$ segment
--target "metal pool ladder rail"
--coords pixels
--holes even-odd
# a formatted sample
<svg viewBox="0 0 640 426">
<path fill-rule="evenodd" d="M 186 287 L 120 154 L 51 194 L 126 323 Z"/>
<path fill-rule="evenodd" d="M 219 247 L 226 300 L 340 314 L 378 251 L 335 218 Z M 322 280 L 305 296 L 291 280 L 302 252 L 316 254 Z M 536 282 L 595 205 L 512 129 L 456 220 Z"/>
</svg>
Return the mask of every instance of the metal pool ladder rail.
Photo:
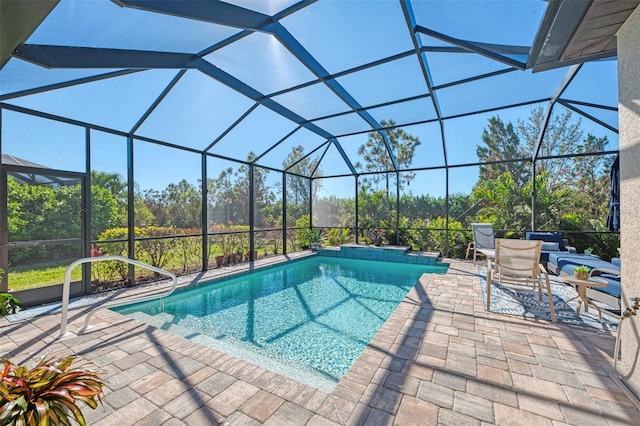
<svg viewBox="0 0 640 426">
<path fill-rule="evenodd" d="M 60 338 L 68 334 L 67 332 L 68 310 L 70 291 L 71 272 L 76 266 L 85 263 L 92 263 L 102 261 L 113 260 L 120 261 L 138 266 L 170 277 L 173 281 L 173 285 L 167 292 L 148 296 L 120 301 L 107 302 L 92 309 L 86 316 L 84 326 L 78 330 L 81 332 L 89 329 L 89 322 L 91 317 L 98 309 L 119 306 L 132 303 L 152 300 L 166 297 L 173 293 L 177 285 L 177 277 L 172 273 L 162 269 L 131 259 L 116 255 L 102 256 L 83 258 L 77 260 L 71 263 L 66 269 L 63 287 L 62 304 L 62 315 L 60 333 L 55 337 Z"/>
</svg>

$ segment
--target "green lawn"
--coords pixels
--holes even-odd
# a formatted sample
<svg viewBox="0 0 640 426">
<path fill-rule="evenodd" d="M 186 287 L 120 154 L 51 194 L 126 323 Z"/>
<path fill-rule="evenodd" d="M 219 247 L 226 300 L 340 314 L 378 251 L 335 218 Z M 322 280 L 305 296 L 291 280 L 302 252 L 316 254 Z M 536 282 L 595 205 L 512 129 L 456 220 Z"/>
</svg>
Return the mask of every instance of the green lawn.
<svg viewBox="0 0 640 426">
<path fill-rule="evenodd" d="M 64 261 L 50 262 L 33 265 L 10 268 L 9 273 L 9 288 L 15 291 L 63 283 L 65 271 L 71 261 L 67 260 Z M 76 267 L 72 272 L 72 281 L 80 280 L 82 276 L 82 271 L 81 267 Z"/>
<path fill-rule="evenodd" d="M 36 264 L 12 267 L 9 271 L 9 288 L 14 291 L 41 287 L 63 283 L 65 271 L 68 266 L 74 259 L 68 259 L 54 262 L 45 262 Z M 185 254 L 175 248 L 168 257 L 167 262 L 162 268 L 178 274 L 188 271 L 200 270 L 201 260 L 198 252 L 187 254 L 185 260 Z M 121 275 L 114 273 L 112 268 L 106 263 L 113 265 L 112 261 L 93 265 L 93 270 L 96 274 L 91 279 L 108 282 L 122 280 Z M 259 240 L 256 245 L 256 251 L 260 256 L 273 254 L 273 246 Z M 82 269 L 79 264 L 72 272 L 72 281 L 78 281 L 82 279 Z M 213 244 L 210 247 L 210 254 L 212 263 L 216 254 L 221 254 L 222 250 L 220 246 Z M 151 263 L 149 259 L 143 257 L 137 260 L 147 263 Z M 277 253 L 282 253 L 282 248 L 278 247 Z M 143 275 L 148 272 L 142 271 Z M 136 275 L 141 272 L 137 270 Z"/>
</svg>

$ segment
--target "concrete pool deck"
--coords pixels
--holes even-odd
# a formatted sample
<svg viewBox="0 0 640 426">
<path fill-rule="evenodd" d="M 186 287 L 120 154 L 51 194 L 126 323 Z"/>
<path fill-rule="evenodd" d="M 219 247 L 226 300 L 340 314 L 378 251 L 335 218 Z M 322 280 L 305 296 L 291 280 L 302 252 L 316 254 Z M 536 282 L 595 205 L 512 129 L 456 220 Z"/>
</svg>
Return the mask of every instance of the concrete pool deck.
<svg viewBox="0 0 640 426">
<path fill-rule="evenodd" d="M 107 385 L 102 404 L 95 410 L 83 409 L 89 425 L 199 425 L 218 424 L 241 425 L 426 425 L 431 424 L 484 425 L 636 424 L 639 414 L 635 399 L 613 375 L 612 357 L 616 333 L 485 312 L 480 295 L 480 279 L 471 261 L 443 259 L 451 265 L 446 275 L 424 275 L 403 301 L 334 390 L 327 393 L 180 337 L 104 309 L 97 312 L 91 321 L 93 328 L 84 334 L 54 339 L 60 327 L 59 313 L 12 323 L 0 318 L 0 354 L 16 363 L 34 363 L 40 356 L 78 354 L 77 365 L 88 362 L 103 373 Z M 75 332 L 85 320 L 82 309 L 70 311 L 70 331 Z M 230 267 L 205 273 L 200 280 L 234 270 Z M 193 280 L 194 276 L 181 278 L 182 285 Z"/>
</svg>

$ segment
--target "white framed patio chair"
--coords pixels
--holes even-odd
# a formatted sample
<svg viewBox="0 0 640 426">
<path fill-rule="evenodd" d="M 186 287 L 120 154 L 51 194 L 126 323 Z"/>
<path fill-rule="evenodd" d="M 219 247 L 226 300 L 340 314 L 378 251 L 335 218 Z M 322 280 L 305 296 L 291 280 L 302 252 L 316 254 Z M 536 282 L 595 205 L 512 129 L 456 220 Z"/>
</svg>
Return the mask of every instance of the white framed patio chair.
<svg viewBox="0 0 640 426">
<path fill-rule="evenodd" d="M 540 261 L 540 256 L 542 241 L 509 239 L 495 239 L 495 259 L 487 258 L 486 310 L 490 312 L 491 294 L 491 287 L 494 281 L 503 286 L 508 286 L 520 290 L 538 291 L 538 300 L 542 301 L 543 274 L 549 303 L 551 319 L 556 323 L 556 317 L 553 302 L 553 298 L 548 273 Z"/>
<path fill-rule="evenodd" d="M 495 235 L 493 225 L 490 223 L 472 223 L 473 239 L 474 237 L 473 246 L 469 245 L 467 252 L 471 249 L 473 250 L 473 263 L 475 266 L 478 255 L 483 255 L 488 259 L 495 257 Z"/>
</svg>

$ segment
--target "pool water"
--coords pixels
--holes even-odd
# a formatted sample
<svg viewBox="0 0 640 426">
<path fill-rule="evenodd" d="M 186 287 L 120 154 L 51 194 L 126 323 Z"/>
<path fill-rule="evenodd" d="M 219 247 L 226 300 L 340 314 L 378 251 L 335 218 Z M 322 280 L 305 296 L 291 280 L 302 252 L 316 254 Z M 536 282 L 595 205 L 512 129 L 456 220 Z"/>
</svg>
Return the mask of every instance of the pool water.
<svg viewBox="0 0 640 426">
<path fill-rule="evenodd" d="M 184 289 L 165 299 L 120 307 L 115 310 L 162 329 L 173 332 L 322 389 L 330 391 L 346 372 L 423 273 L 446 273 L 446 265 L 430 266 L 331 258 L 315 257 L 225 280 Z"/>
</svg>

